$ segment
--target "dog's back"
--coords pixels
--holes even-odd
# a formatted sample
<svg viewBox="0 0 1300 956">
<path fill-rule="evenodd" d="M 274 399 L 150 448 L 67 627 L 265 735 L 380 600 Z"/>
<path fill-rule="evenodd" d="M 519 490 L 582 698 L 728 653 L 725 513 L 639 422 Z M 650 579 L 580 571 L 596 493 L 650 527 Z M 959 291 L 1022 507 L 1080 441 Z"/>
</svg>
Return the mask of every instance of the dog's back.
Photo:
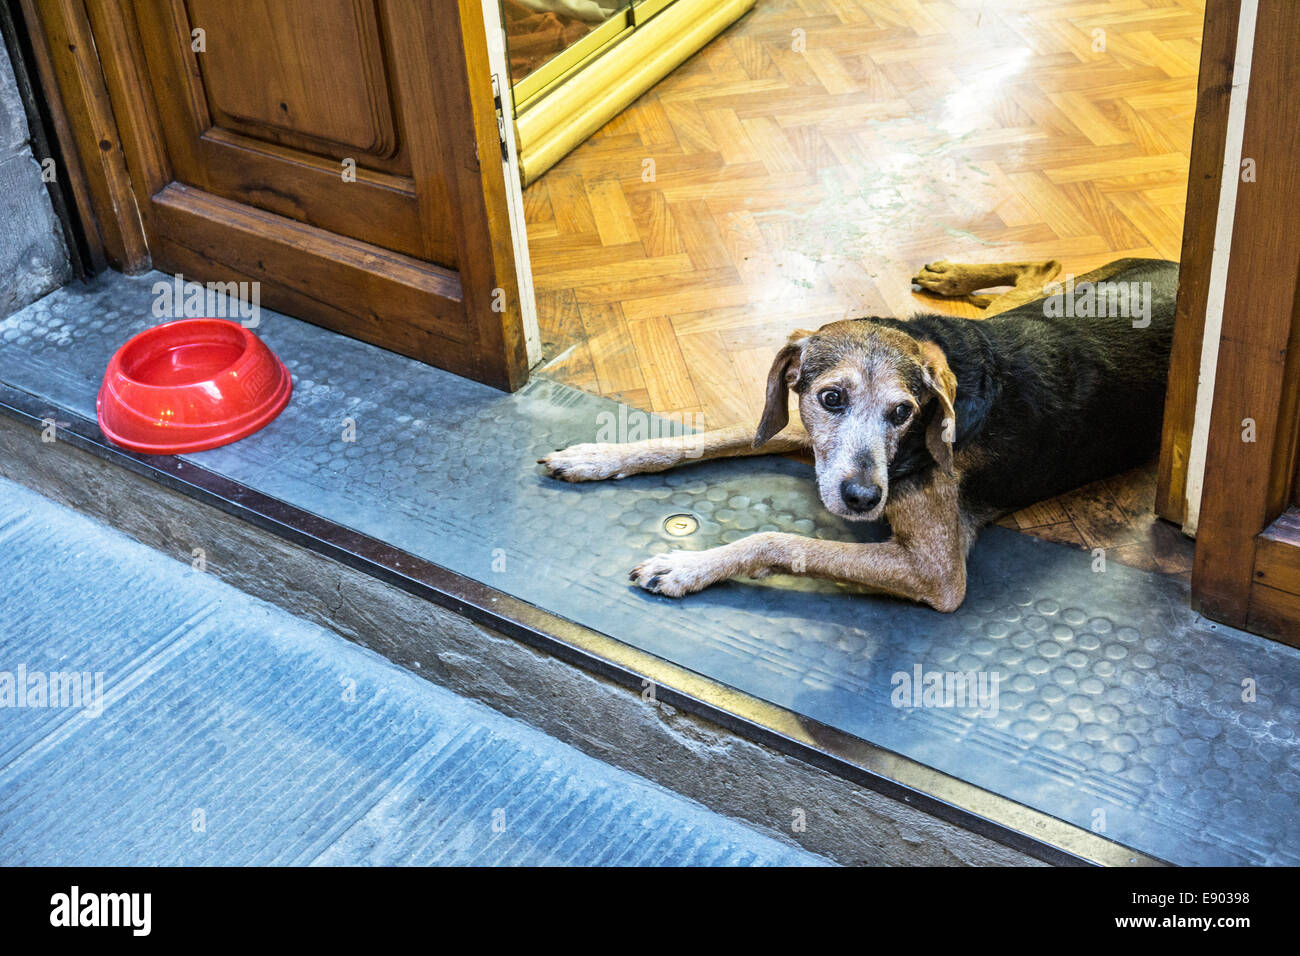
<svg viewBox="0 0 1300 956">
<path fill-rule="evenodd" d="M 994 513 L 1022 506 L 1145 463 L 1158 450 L 1171 346 L 1178 264 L 1161 260 L 1123 259 L 1075 280 L 1071 292 L 1037 300 L 986 320 L 968 320 L 936 315 L 918 315 L 905 324 L 911 334 L 936 340 L 944 350 L 958 382 L 956 447 L 962 471 L 962 498 L 969 511 Z"/>
</svg>

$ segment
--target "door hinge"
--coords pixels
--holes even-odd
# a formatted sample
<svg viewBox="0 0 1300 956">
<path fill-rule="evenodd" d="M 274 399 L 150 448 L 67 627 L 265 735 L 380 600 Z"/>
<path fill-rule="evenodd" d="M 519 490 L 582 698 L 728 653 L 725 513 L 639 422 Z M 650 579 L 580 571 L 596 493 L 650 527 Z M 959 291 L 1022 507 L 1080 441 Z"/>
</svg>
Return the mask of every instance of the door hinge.
<svg viewBox="0 0 1300 956">
<path fill-rule="evenodd" d="M 503 162 L 508 162 L 509 157 L 507 141 L 507 127 L 502 96 L 502 84 L 499 76 L 495 72 L 492 76 L 492 86 L 501 153 Z"/>
</svg>

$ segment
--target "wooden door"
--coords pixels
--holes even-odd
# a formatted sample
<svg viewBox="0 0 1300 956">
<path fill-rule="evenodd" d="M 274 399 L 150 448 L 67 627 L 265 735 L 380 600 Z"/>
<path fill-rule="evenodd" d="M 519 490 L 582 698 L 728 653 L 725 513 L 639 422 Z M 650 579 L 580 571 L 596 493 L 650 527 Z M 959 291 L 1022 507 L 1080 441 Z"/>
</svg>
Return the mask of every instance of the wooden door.
<svg viewBox="0 0 1300 956">
<path fill-rule="evenodd" d="M 1193 574 L 1193 602 L 1206 616 L 1300 645 L 1300 515 L 1297 481 L 1300 453 L 1300 163 L 1300 125 L 1294 121 L 1294 106 L 1300 99 L 1300 24 L 1289 3 L 1261 3 L 1258 7 L 1242 144 L 1242 180 L 1238 185 L 1229 258 Z"/>
<path fill-rule="evenodd" d="M 110 202 L 100 202 L 96 214 L 128 220 L 112 228 L 139 229 L 152 267 L 202 281 L 259 281 L 263 304 L 504 389 L 524 382 L 527 363 L 500 139 L 480 0 L 23 0 L 30 23 L 44 36 L 74 133 L 99 141 L 77 144 L 82 165 L 95 164 L 94 150 L 121 154 L 134 210 L 123 210 L 120 171 L 102 169 Z M 77 113 L 100 113 L 96 125 Z"/>
</svg>

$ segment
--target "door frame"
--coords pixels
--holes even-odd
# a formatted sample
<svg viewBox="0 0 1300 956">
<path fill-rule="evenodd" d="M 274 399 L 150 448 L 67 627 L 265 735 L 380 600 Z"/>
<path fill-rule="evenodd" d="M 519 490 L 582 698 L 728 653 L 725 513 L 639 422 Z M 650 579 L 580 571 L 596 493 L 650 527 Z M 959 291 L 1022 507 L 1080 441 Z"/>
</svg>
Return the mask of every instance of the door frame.
<svg viewBox="0 0 1300 956">
<path fill-rule="evenodd" d="M 1300 513 L 1295 508 L 1297 466 L 1300 462 L 1300 227 L 1300 167 L 1293 161 L 1300 149 L 1300 128 L 1277 119 L 1279 98 L 1300 87 L 1300 68 L 1294 53 L 1300 46 L 1300 23 L 1284 3 L 1259 2 L 1245 111 L 1241 156 L 1253 162 L 1254 179 L 1240 182 L 1236 196 L 1208 430 L 1192 585 L 1194 607 L 1212 619 L 1300 644 Z"/>
<path fill-rule="evenodd" d="M 1191 606 L 1211 619 L 1300 646 L 1300 509 L 1296 508 L 1296 472 L 1300 452 L 1300 237 L 1286 234 L 1286 215 L 1300 216 L 1300 180 L 1293 166 L 1294 145 L 1270 121 L 1280 90 L 1300 83 L 1286 57 L 1300 45 L 1300 33 L 1277 4 L 1252 0 L 1207 0 L 1174 333 L 1155 511 L 1196 536 Z M 1242 181 L 1242 158 L 1253 160 L 1256 181 Z"/>
<path fill-rule="evenodd" d="M 188 195 L 172 178 L 142 53 L 135 38 L 134 11 L 124 0 L 17 0 L 35 51 L 36 68 L 54 119 L 63 168 L 72 179 L 71 190 L 94 256 L 129 275 L 152 269 L 157 248 L 151 249 L 149 215 L 141 213 L 152 202 L 201 229 L 233 211 L 217 197 Z M 487 34 L 488 28 L 483 0 L 457 0 L 454 10 L 458 30 L 439 32 L 447 41 L 430 56 L 430 70 L 451 94 L 440 106 L 446 127 L 447 184 L 459 272 L 386 253 L 377 281 L 402 289 L 416 282 L 434 309 L 462 315 L 469 333 L 466 355 L 474 378 L 510 391 L 525 384 L 532 359 L 539 357 L 536 313 L 529 282 L 520 285 L 528 263 L 519 264 L 516 231 L 512 207 L 522 210 L 519 180 L 509 175 L 510 157 L 503 153 Z M 236 226 L 251 243 L 271 235 L 298 244 L 312 227 L 269 213 L 241 217 Z M 288 277 L 273 280 L 268 276 L 239 276 L 287 287 L 263 290 L 264 304 L 312 320 L 307 290 L 294 290 Z M 331 249 L 342 257 L 344 272 L 365 273 L 377 248 L 345 239 Z M 439 365 L 437 350 L 428 347 L 418 358 Z M 332 275 L 330 258 L 321 256 L 321 276 Z"/>
<path fill-rule="evenodd" d="M 1193 458 L 1193 439 L 1204 361 L 1206 323 L 1228 133 L 1228 122 L 1235 69 L 1241 0 L 1207 0 L 1203 31 L 1181 251 L 1173 337 L 1157 476 L 1155 513 L 1194 534 L 1195 517 L 1187 498 L 1200 490 L 1200 476 L 1188 480 Z"/>
</svg>

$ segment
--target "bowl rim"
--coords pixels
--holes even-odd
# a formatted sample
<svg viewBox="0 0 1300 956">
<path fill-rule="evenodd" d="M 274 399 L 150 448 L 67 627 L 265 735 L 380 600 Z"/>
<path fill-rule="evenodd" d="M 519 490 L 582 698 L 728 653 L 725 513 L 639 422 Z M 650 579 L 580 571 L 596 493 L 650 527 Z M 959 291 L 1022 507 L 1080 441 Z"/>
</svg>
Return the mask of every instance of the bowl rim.
<svg viewBox="0 0 1300 956">
<path fill-rule="evenodd" d="M 213 380 L 227 372 L 258 347 L 262 341 L 239 321 L 218 317 L 195 317 L 167 321 L 140 331 L 131 337 L 116 350 L 110 359 L 106 375 L 116 376 L 134 388 L 164 391 L 174 391 L 195 388 Z M 187 326 L 195 329 L 199 326 L 213 326 L 219 323 L 222 329 L 235 329 L 242 346 L 239 355 L 230 363 L 212 375 L 183 384 L 154 384 L 135 377 L 128 373 L 124 359 L 131 351 L 150 339 L 178 326 Z M 197 337 L 194 342 L 181 344 L 201 344 L 204 340 Z"/>
</svg>

